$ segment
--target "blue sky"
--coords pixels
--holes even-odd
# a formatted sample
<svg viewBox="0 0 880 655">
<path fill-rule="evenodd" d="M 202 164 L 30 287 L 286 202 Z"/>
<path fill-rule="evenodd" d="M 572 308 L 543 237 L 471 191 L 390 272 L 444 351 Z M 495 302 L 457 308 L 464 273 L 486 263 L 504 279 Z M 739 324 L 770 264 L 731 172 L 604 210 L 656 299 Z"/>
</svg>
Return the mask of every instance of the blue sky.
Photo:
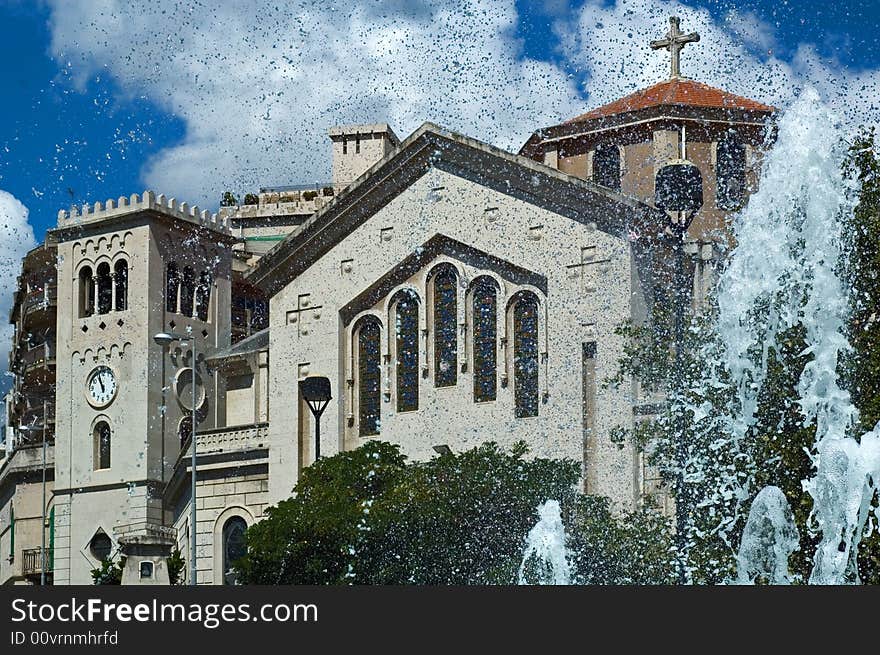
<svg viewBox="0 0 880 655">
<path fill-rule="evenodd" d="M 266 93 L 252 95 L 231 83 L 228 98 L 208 67 L 244 66 L 278 72 L 274 57 L 250 48 L 247 34 L 273 40 L 260 24 L 246 26 L 241 2 L 230 2 L 230 14 L 217 17 L 224 30 L 213 30 L 213 39 L 244 35 L 243 44 L 215 59 L 202 58 L 197 40 L 211 37 L 212 30 L 167 40 L 165 54 L 134 35 L 131 45 L 113 29 L 134 24 L 128 14 L 107 29 L 89 15 L 89 8 L 114 4 L 109 0 L 79 3 L 76 10 L 51 2 L 0 0 L 0 81 L 6 91 L 0 106 L 0 187 L 26 205 L 38 240 L 54 222 L 58 208 L 133 193 L 161 183 L 173 188 L 160 190 L 215 207 L 219 188 L 252 189 L 255 185 L 317 181 L 327 177 L 327 148 L 321 136 L 337 114 L 343 121 L 391 119 L 401 137 L 423 120 L 434 120 L 513 149 L 531 131 L 643 84 L 641 79 L 611 79 L 630 76 L 624 64 L 642 68 L 644 52 L 621 47 L 598 53 L 609 19 L 627 24 L 626 11 L 614 13 L 614 2 L 570 3 L 560 0 L 507 3 L 501 18 L 514 17 L 512 28 L 497 28 L 493 18 L 472 17 L 485 31 L 441 44 L 427 21 L 407 15 L 414 32 L 406 40 L 429 39 L 448 57 L 438 74 L 451 76 L 441 97 L 425 92 L 410 100 L 408 88 L 388 89 L 394 66 L 406 67 L 398 52 L 384 62 L 381 43 L 372 50 L 369 63 L 334 59 L 353 81 L 350 86 L 322 77 L 321 103 L 288 91 L 283 78 Z M 736 42 L 738 25 L 743 25 L 744 56 L 756 70 L 771 57 L 776 67 L 810 68 L 792 63 L 802 57 L 805 43 L 823 67 L 817 77 L 836 71 L 857 87 L 862 73 L 872 80 L 880 62 L 876 28 L 880 23 L 880 2 L 845 0 L 830 3 L 795 1 L 684 2 L 672 7 L 660 0 L 643 0 L 661 12 L 681 7 L 708 10 L 708 18 Z M 476 78 L 465 59 L 481 48 L 509 59 L 497 72 Z M 387 9 L 372 4 L 357 20 L 402 24 L 393 15 L 407 3 L 391 2 Z M 742 93 L 749 80 L 723 69 L 706 80 Z M 454 94 L 456 84 L 482 86 L 488 99 Z M 660 38 L 667 25 L 641 17 L 632 22 L 654 26 L 653 37 Z M 325 21 L 320 14 L 299 23 L 304 34 Z M 332 70 L 323 59 L 319 68 L 303 71 L 304 75 L 330 76 Z M 264 119 L 257 128 L 235 130 L 244 119 Z M 304 35 L 299 57 L 308 60 L 311 35 Z M 685 52 L 686 61 L 701 58 L 702 43 Z M 778 94 L 760 82 L 753 97 Z M 162 16 L 145 14 L 142 21 L 162 20 Z M 558 100 L 534 100 L 558 92 Z M 275 24 L 285 24 L 291 17 L 274 17 Z M 497 95 L 509 78 L 512 89 Z M 683 29 L 696 29 L 683 15 Z M 299 113 L 308 115 L 308 123 L 297 123 Z M 288 85 L 308 89 L 309 81 Z M 291 36 L 287 27 L 278 45 Z M 291 102 L 303 111 L 289 111 Z"/>
</svg>

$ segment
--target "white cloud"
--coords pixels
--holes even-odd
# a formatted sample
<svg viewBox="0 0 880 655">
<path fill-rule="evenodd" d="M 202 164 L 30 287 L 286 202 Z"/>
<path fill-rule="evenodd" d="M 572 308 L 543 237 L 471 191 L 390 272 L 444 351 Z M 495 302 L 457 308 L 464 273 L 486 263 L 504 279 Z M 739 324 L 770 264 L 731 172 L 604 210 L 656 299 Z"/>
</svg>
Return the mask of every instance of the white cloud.
<svg viewBox="0 0 880 655">
<path fill-rule="evenodd" d="M 552 64 L 522 58 L 521 43 L 512 35 L 518 18 L 512 1 L 446 0 L 338 3 L 260 1 L 211 3 L 183 3 L 159 0 L 147 4 L 105 0 L 76 3 L 52 1 L 52 52 L 80 83 L 93 73 L 108 70 L 130 94 L 147 93 L 150 98 L 186 121 L 185 142 L 165 150 L 148 164 L 144 174 L 147 185 L 192 201 L 215 203 L 224 187 L 251 188 L 264 184 L 329 180 L 329 141 L 325 130 L 335 124 L 387 121 L 403 137 L 427 119 L 506 147 L 517 149 L 534 128 L 573 116 L 579 106 L 578 93 L 569 77 Z"/>
<path fill-rule="evenodd" d="M 21 259 L 36 243 L 32 227 L 28 222 L 28 209 L 13 196 L 7 192 L 0 190 L 0 315 L 2 322 L 0 329 L 0 361 L 5 371 L 13 331 L 8 319 L 11 308 L 13 293 L 16 287 L 16 280 L 21 268 Z M 8 378 L 4 377 L 0 381 L 0 388 L 5 391 L 9 383 Z M 1 406 L 0 413 L 5 415 L 5 406 Z"/>
<path fill-rule="evenodd" d="M 874 101 L 880 91 L 880 72 L 873 70 L 860 72 L 848 71 L 837 62 L 821 60 L 811 45 L 802 43 L 791 61 L 782 60 L 773 53 L 777 38 L 774 28 L 751 13 L 730 12 L 718 19 L 706 9 L 657 0 L 619 0 L 613 5 L 600 0 L 588 0 L 571 19 L 559 21 L 554 25 L 566 60 L 590 77 L 585 90 L 589 95 L 589 106 L 594 107 L 669 77 L 669 54 L 665 51 L 652 51 L 648 43 L 665 35 L 670 15 L 680 16 L 682 32 L 700 32 L 701 41 L 684 47 L 681 70 L 684 75 L 731 92 L 781 107 L 787 106 L 799 89 L 806 85 L 815 87 L 844 121 L 854 124 L 878 121 L 880 105 Z"/>
<path fill-rule="evenodd" d="M 648 42 L 664 35 L 670 13 L 681 16 L 683 30 L 700 32 L 703 40 L 684 49 L 683 72 L 700 81 L 783 107 L 803 83 L 812 83 L 848 122 L 876 121 L 878 110 L 872 99 L 880 96 L 877 71 L 853 72 L 819 59 L 814 48 L 803 44 L 789 62 L 774 55 L 775 29 L 750 12 L 715 17 L 707 10 L 659 0 L 591 0 L 554 23 L 567 67 L 588 74 L 588 87 L 578 90 L 571 76 L 556 64 L 524 58 L 515 31 L 518 17 L 513 0 L 356 0 L 348 4 L 267 0 L 180 3 L 173 0 L 134 3 L 121 0 L 51 1 L 52 52 L 65 71 L 81 85 L 93 73 L 110 73 L 130 95 L 145 95 L 186 122 L 184 141 L 160 152 L 144 166 L 144 183 L 162 192 L 202 204 L 215 205 L 223 188 L 250 190 L 262 185 L 329 180 L 329 146 L 325 130 L 336 123 L 388 121 L 403 137 L 427 119 L 516 151 L 532 131 L 666 78 L 669 56 L 651 51 Z M 546 6 L 560 12 L 567 3 L 547 0 Z"/>
</svg>

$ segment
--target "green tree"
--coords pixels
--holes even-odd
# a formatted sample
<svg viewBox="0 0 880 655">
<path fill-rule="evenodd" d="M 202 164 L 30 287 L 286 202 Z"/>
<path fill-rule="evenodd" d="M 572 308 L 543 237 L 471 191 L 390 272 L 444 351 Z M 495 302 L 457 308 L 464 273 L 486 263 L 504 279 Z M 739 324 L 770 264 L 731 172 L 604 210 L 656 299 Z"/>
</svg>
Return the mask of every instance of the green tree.
<svg viewBox="0 0 880 655">
<path fill-rule="evenodd" d="M 121 585 L 122 579 L 122 575 L 125 565 L 126 557 L 120 557 L 116 562 L 112 556 L 101 561 L 100 566 L 90 571 L 94 585 Z"/>
<path fill-rule="evenodd" d="M 232 207 L 238 205 L 238 201 L 235 195 L 230 191 L 224 191 L 221 198 L 220 205 L 222 207 Z"/>
<path fill-rule="evenodd" d="M 669 539 L 668 524 L 648 509 L 616 521 L 605 500 L 581 495 L 575 488 L 581 471 L 577 462 L 526 457 L 526 446 L 519 444 L 508 453 L 491 442 L 461 453 L 448 453 L 424 462 L 407 463 L 396 445 L 373 441 L 357 449 L 320 460 L 304 471 L 292 497 L 267 511 L 268 517 L 247 530 L 248 554 L 235 565 L 244 584 L 508 584 L 516 582 L 526 536 L 537 520 L 537 506 L 551 498 L 559 500 L 569 532 L 569 547 L 576 580 L 596 583 L 667 582 Z"/>
</svg>

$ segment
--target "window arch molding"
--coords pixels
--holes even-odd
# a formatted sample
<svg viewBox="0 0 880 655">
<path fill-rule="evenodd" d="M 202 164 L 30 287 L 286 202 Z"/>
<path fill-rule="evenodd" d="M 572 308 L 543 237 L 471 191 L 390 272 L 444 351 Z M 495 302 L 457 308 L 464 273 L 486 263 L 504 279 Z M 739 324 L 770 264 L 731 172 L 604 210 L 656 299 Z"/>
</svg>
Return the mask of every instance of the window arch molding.
<svg viewBox="0 0 880 655">
<path fill-rule="evenodd" d="M 397 412 L 412 411 L 419 409 L 421 372 L 424 359 L 423 345 L 425 330 L 421 298 L 414 286 L 405 285 L 389 295 L 385 307 L 386 324 L 390 328 L 386 331 L 387 369 L 386 376 L 388 388 L 391 390 Z"/>
<path fill-rule="evenodd" d="M 246 507 L 239 505 L 228 506 L 216 519 L 213 528 L 213 584 L 218 585 L 223 585 L 225 581 L 224 560 L 224 528 L 230 519 L 239 518 L 243 520 L 248 528 L 252 526 L 256 521 L 252 512 Z M 189 574 L 189 566 L 186 566 L 186 574 Z"/>
<path fill-rule="evenodd" d="M 498 276 L 487 272 L 482 272 L 471 281 L 467 290 L 465 307 L 468 342 L 468 369 L 473 375 L 473 398 L 475 402 L 493 401 L 497 399 L 501 364 L 500 346 L 504 335 L 504 312 L 505 284 Z M 481 322 L 480 312 L 490 312 L 494 314 L 494 319 L 489 326 Z M 478 306 L 479 301 L 491 297 L 492 301 L 488 306 L 483 302 L 481 310 Z M 490 289 L 492 294 L 485 294 Z"/>
<path fill-rule="evenodd" d="M 529 286 L 521 286 L 508 299 L 505 309 L 506 339 L 505 366 L 505 378 L 513 385 L 515 409 L 515 414 L 518 418 L 538 415 L 538 408 L 546 399 L 548 395 L 547 385 L 546 304 L 544 296 L 539 290 Z M 523 308 L 530 303 L 534 306 L 534 319 L 536 323 L 533 334 L 523 334 L 521 320 L 528 317 L 519 314 L 518 310 Z"/>
<path fill-rule="evenodd" d="M 462 361 L 464 339 L 462 333 L 465 322 L 465 309 L 466 301 L 462 280 L 468 279 L 465 271 L 456 263 L 446 260 L 441 260 L 432 266 L 425 277 L 426 323 L 428 332 L 427 361 L 430 373 L 435 387 L 455 386 L 458 382 L 459 370 L 466 360 Z M 439 284 L 444 288 L 445 298 L 438 298 L 437 291 Z M 438 310 L 445 306 L 449 313 L 443 316 L 438 315 Z M 438 351 L 438 342 L 444 345 L 443 351 Z"/>
<path fill-rule="evenodd" d="M 381 419 L 381 407 L 383 398 L 390 392 L 387 375 L 382 374 L 383 364 L 388 361 L 387 342 L 383 337 L 384 324 L 381 316 L 378 312 L 370 310 L 359 314 L 353 318 L 347 335 L 348 365 L 347 385 L 348 389 L 347 408 L 347 420 L 357 436 L 376 436 L 379 432 L 378 426 Z M 370 348 L 362 348 L 362 336 L 371 341 Z M 366 416 L 376 421 L 375 426 L 364 424 Z M 376 330 L 367 336 L 361 334 L 364 329 Z M 371 361 L 362 361 L 364 354 L 370 355 Z M 367 401 L 372 409 L 364 406 Z"/>
</svg>

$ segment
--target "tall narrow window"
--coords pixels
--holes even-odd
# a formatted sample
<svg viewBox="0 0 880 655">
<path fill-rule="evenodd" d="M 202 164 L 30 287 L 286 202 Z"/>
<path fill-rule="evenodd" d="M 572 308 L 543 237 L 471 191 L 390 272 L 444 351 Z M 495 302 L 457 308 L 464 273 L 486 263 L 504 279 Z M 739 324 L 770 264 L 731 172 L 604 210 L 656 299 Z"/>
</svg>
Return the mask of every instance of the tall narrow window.
<svg viewBox="0 0 880 655">
<path fill-rule="evenodd" d="M 246 536 L 247 524 L 243 518 L 236 516 L 228 519 L 223 526 L 222 538 L 223 548 L 223 567 L 224 585 L 231 585 L 237 584 L 235 572 L 233 567 L 236 561 L 246 554 Z"/>
<path fill-rule="evenodd" d="M 472 323 L 474 370 L 474 401 L 479 402 L 495 400 L 497 391 L 497 290 L 494 282 L 486 278 L 480 278 L 475 283 L 472 298 Z"/>
<path fill-rule="evenodd" d="M 112 282 L 113 282 L 109 263 L 103 262 L 97 268 L 97 310 L 98 314 L 105 314 L 111 311 L 112 307 L 112 294 L 113 296 Z"/>
<path fill-rule="evenodd" d="M 128 276 L 128 265 L 126 260 L 118 260 L 114 267 L 115 303 L 115 311 L 123 311 L 127 309 L 127 294 L 128 286 L 127 282 Z"/>
<path fill-rule="evenodd" d="M 79 273 L 79 314 L 81 318 L 90 316 L 94 313 L 95 307 L 95 288 L 92 269 L 87 266 L 81 269 Z"/>
<path fill-rule="evenodd" d="M 396 404 L 398 412 L 417 410 L 419 405 L 419 304 L 417 296 L 411 292 L 405 292 L 400 294 L 394 305 L 396 332 Z"/>
<path fill-rule="evenodd" d="M 437 274 L 434 279 L 433 298 L 434 361 L 435 375 L 435 386 L 440 387 L 456 385 L 457 379 L 457 276 L 453 270 L 446 268 Z"/>
<path fill-rule="evenodd" d="M 206 272 L 202 272 L 200 276 L 199 283 L 196 292 L 196 315 L 199 320 L 204 321 L 208 320 L 210 301 L 210 295 L 212 283 L 212 277 L 210 273 Z"/>
<path fill-rule="evenodd" d="M 380 379 L 381 375 L 380 348 L 380 326 L 378 321 L 374 319 L 364 319 L 356 331 L 358 366 L 358 420 L 360 436 L 379 435 L 380 409 Z"/>
<path fill-rule="evenodd" d="M 166 311 L 170 313 L 177 313 L 178 307 L 178 296 L 180 281 L 178 268 L 176 262 L 170 262 L 166 268 L 166 289 L 165 293 L 166 307 Z"/>
<path fill-rule="evenodd" d="M 95 447 L 95 469 L 109 469 L 111 466 L 111 430 L 109 424 L 105 421 L 100 421 L 95 426 L 93 435 Z"/>
<path fill-rule="evenodd" d="M 180 302 L 180 307 L 179 312 L 185 316 L 192 317 L 193 313 L 193 307 L 195 291 L 195 278 L 193 269 L 188 266 L 184 267 L 181 283 Z"/>
<path fill-rule="evenodd" d="M 538 416 L 538 303 L 533 294 L 525 294 L 514 304 L 513 317 L 514 341 L 513 354 L 514 358 L 515 406 L 515 414 L 516 418 Z"/>
<path fill-rule="evenodd" d="M 745 170 L 746 158 L 745 147 L 733 133 L 729 133 L 717 144 L 716 155 L 716 169 L 717 189 L 716 204 L 719 209 L 728 210 L 738 209 L 742 204 L 745 193 Z"/>
<path fill-rule="evenodd" d="M 593 180 L 595 183 L 616 191 L 620 191 L 621 187 L 621 174 L 620 149 L 615 145 L 601 145 L 594 150 L 593 161 Z"/>
</svg>

